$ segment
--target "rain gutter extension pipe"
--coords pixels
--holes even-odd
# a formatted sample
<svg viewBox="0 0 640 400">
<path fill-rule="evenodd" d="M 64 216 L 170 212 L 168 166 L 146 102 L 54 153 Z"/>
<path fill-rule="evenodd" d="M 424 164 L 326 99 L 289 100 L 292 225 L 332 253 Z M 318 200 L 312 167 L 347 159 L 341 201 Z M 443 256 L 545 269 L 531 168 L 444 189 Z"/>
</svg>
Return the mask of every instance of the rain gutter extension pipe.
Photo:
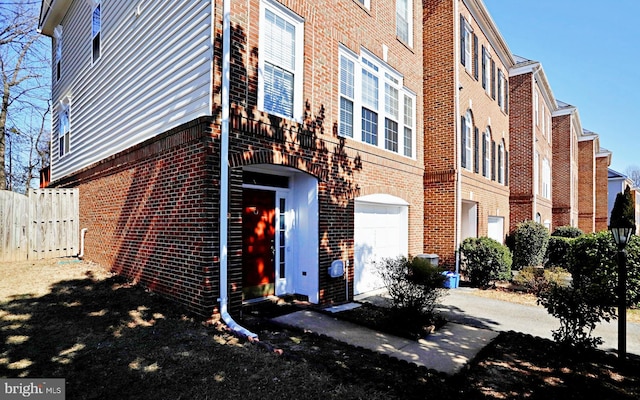
<svg viewBox="0 0 640 400">
<path fill-rule="evenodd" d="M 220 225 L 220 275 L 219 290 L 220 294 L 219 301 L 221 318 L 230 329 L 239 334 L 257 340 L 257 335 L 238 324 L 228 313 L 228 259 L 227 255 L 228 241 L 228 218 L 229 170 L 228 157 L 229 147 L 230 83 L 230 37 L 231 33 L 230 24 L 230 0 L 223 0 L 222 71 L 221 149 L 220 166 L 221 179 L 220 184 L 220 211 L 219 215 Z"/>
</svg>

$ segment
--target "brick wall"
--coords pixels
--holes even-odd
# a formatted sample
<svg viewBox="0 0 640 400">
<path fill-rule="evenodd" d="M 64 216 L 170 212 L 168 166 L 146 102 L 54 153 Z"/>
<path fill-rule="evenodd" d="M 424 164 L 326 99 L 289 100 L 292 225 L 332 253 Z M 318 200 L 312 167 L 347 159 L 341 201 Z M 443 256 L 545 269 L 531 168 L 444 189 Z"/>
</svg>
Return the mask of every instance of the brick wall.
<svg viewBox="0 0 640 400">
<path fill-rule="evenodd" d="M 80 226 L 88 229 L 85 242 L 85 257 L 108 267 L 131 280 L 185 305 L 192 311 L 202 315 L 210 315 L 216 302 L 218 276 L 216 264 L 218 257 L 218 221 L 217 168 L 218 162 L 215 136 L 210 118 L 201 118 L 167 132 L 98 163 L 55 183 L 56 186 L 80 188 Z"/>
<path fill-rule="evenodd" d="M 459 50 L 458 43 L 459 17 L 452 1 L 433 0 L 424 2 L 424 63 L 425 85 L 424 89 L 425 107 L 425 183 L 425 252 L 439 254 L 444 265 L 452 265 L 455 260 L 457 230 L 476 230 L 478 236 L 486 236 L 488 232 L 488 217 L 493 216 L 504 217 L 504 233 L 509 231 L 509 188 L 506 184 L 507 177 L 500 183 L 482 175 L 482 168 L 459 169 L 460 145 L 460 120 L 470 109 L 473 115 L 473 127 L 477 128 L 479 139 L 489 126 L 495 147 L 504 142 L 505 158 L 509 150 L 509 117 L 498 105 L 497 100 L 485 91 L 480 80 L 468 73 L 455 56 Z M 463 1 L 458 1 L 458 9 L 471 26 L 478 39 L 478 50 L 483 45 L 491 52 L 492 45 L 481 29 L 480 23 L 474 19 Z M 458 208 L 463 201 L 477 206 L 477 227 L 462 226 L 468 223 L 466 219 L 458 220 Z M 501 70 L 507 78 L 508 70 L 494 51 L 495 71 Z M 472 148 L 482 149 L 482 143 L 472 143 Z M 475 163 L 476 157 L 472 156 L 471 164 Z M 479 64 L 483 55 L 479 54 Z"/>
<path fill-rule="evenodd" d="M 579 218 L 579 228 L 586 233 L 591 233 L 595 231 L 595 180 L 596 176 L 595 159 L 595 140 L 583 140 L 579 142 L 579 177 L 578 192 L 579 198 L 578 202 Z"/>
<path fill-rule="evenodd" d="M 609 156 L 598 156 L 595 160 L 595 214 L 594 223 L 596 232 L 608 229 L 608 178 Z"/>
<path fill-rule="evenodd" d="M 532 73 L 526 73 L 510 77 L 510 129 L 511 141 L 510 164 L 510 219 L 512 228 L 522 221 L 533 219 L 534 184 L 534 180 L 533 127 L 533 115 L 532 108 L 533 90 Z"/>
<path fill-rule="evenodd" d="M 454 257 L 456 232 L 456 175 L 457 165 L 456 138 L 457 122 L 452 116 L 455 112 L 456 85 L 455 76 L 455 40 L 454 29 L 456 16 L 454 12 L 452 1 L 424 0 L 423 33 L 424 63 L 424 157 L 425 163 L 424 186 L 424 252 L 438 254 L 442 263 L 451 265 L 455 261 Z"/>
<path fill-rule="evenodd" d="M 578 153 L 577 148 L 577 138 L 575 135 L 571 114 L 567 114 L 552 117 L 553 131 L 553 162 L 552 175 L 553 227 L 566 226 L 578 226 L 577 211 L 577 203 L 574 199 L 577 194 L 577 157 Z"/>
</svg>

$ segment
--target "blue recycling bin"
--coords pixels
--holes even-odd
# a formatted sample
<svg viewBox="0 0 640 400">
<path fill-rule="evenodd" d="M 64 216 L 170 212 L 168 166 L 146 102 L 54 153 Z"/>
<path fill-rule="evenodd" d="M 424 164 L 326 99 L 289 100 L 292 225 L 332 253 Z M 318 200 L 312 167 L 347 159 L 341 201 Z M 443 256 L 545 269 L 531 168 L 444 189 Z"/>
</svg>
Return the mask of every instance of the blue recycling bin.
<svg viewBox="0 0 640 400">
<path fill-rule="evenodd" d="M 446 276 L 446 278 L 444 282 L 444 287 L 450 289 L 454 289 L 459 287 L 459 281 L 460 277 L 459 274 L 453 273 L 455 272 L 446 271 L 442 273 L 442 274 Z"/>
</svg>

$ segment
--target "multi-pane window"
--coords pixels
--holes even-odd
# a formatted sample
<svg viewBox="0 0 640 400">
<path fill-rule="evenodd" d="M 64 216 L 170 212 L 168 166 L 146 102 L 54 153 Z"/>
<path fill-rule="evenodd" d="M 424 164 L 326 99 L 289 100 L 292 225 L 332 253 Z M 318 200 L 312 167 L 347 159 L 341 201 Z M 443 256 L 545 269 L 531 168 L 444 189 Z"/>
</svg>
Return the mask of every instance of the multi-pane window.
<svg viewBox="0 0 640 400">
<path fill-rule="evenodd" d="M 340 71 L 339 123 L 338 130 L 340 136 L 352 138 L 384 149 L 410 157 L 414 157 L 415 129 L 415 95 L 402 85 L 403 77 L 385 63 L 365 50 L 359 56 L 341 46 L 339 59 Z"/>
<path fill-rule="evenodd" d="M 413 98 L 404 94 L 404 155 L 409 157 L 413 157 L 413 139 L 414 113 Z"/>
<path fill-rule="evenodd" d="M 460 19 L 460 30 L 461 62 L 465 67 L 466 71 L 470 74 L 472 73 L 472 49 L 473 43 L 471 26 L 461 14 Z"/>
<path fill-rule="evenodd" d="M 92 59 L 94 63 L 100 58 L 101 52 L 101 6 L 100 1 L 96 1 L 92 12 Z"/>
<path fill-rule="evenodd" d="M 483 170 L 482 172 L 483 176 L 489 178 L 491 175 L 491 132 L 489 127 L 487 127 L 486 131 L 483 136 L 482 152 L 483 164 Z"/>
<path fill-rule="evenodd" d="M 261 109 L 269 113 L 292 119 L 300 119 L 302 111 L 301 91 L 302 87 L 302 65 L 303 57 L 302 46 L 303 24 L 302 19 L 275 2 L 264 0 L 262 4 L 262 10 L 260 34 L 260 54 L 259 97 L 258 102 Z"/>
<path fill-rule="evenodd" d="M 61 71 L 62 49 L 62 26 L 58 25 L 54 30 L 55 49 L 54 60 L 54 74 L 56 82 L 60 80 L 61 76 Z"/>
<path fill-rule="evenodd" d="M 385 83 L 385 111 L 386 115 L 385 122 L 385 149 L 398 152 L 398 122 L 397 122 L 399 115 L 399 92 L 397 88 L 392 86 L 388 83 Z"/>
<path fill-rule="evenodd" d="M 489 52 L 486 47 L 482 46 L 482 86 L 485 90 L 487 94 L 491 94 L 491 58 Z"/>
<path fill-rule="evenodd" d="M 504 102 L 505 78 L 503 72 L 499 69 L 498 68 L 497 95 L 497 99 L 498 105 L 504 112 Z"/>
<path fill-rule="evenodd" d="M 464 117 L 462 117 L 461 124 L 461 166 L 466 169 L 471 169 L 472 165 L 472 139 L 473 121 L 471 111 L 467 111 Z"/>
<path fill-rule="evenodd" d="M 70 151 L 70 108 L 68 102 L 61 102 L 58 107 L 58 135 L 59 155 L 60 159 Z"/>
<path fill-rule="evenodd" d="M 368 66 L 372 66 L 376 69 L 370 70 L 363 67 L 362 72 L 362 141 L 374 145 L 378 145 L 378 109 L 379 81 L 378 76 L 373 72 L 378 72 L 376 66 L 364 59 L 364 63 Z"/>
<path fill-rule="evenodd" d="M 345 57 L 340 57 L 340 125 L 339 132 L 341 136 L 349 137 L 353 138 L 354 110 L 355 84 L 355 78 L 354 73 L 355 63 L 351 60 Z"/>
<path fill-rule="evenodd" d="M 549 200 L 551 197 L 551 170 L 549 160 L 545 157 L 542 161 L 542 191 L 541 196 Z"/>
<path fill-rule="evenodd" d="M 497 159 L 498 157 L 498 164 L 497 179 L 498 183 L 504 183 L 505 173 L 505 150 L 504 145 L 503 143 L 499 143 L 498 148 Z"/>
<path fill-rule="evenodd" d="M 412 2 L 409 0 L 396 0 L 396 21 L 397 37 L 405 43 L 411 46 L 412 44 Z"/>
</svg>

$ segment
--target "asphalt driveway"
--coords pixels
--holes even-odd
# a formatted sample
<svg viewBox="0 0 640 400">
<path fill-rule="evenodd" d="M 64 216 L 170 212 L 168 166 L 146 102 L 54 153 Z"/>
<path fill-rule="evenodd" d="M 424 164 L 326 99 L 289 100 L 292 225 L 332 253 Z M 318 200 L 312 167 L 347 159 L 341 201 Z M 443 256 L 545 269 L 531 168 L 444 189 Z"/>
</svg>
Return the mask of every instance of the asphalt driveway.
<svg viewBox="0 0 640 400">
<path fill-rule="evenodd" d="M 438 308 L 450 321 L 482 328 L 498 331 L 508 331 L 512 330 L 537 336 L 552 339 L 552 330 L 559 328 L 559 320 L 548 314 L 544 307 L 538 306 L 523 305 L 474 295 L 474 291 L 480 290 L 462 287 L 449 290 Z M 601 337 L 604 343 L 599 347 L 604 350 L 615 350 L 617 346 L 617 331 L 618 321 L 614 320 L 609 323 L 600 323 L 592 335 Z M 640 355 L 640 324 L 627 322 L 627 352 Z"/>
</svg>

